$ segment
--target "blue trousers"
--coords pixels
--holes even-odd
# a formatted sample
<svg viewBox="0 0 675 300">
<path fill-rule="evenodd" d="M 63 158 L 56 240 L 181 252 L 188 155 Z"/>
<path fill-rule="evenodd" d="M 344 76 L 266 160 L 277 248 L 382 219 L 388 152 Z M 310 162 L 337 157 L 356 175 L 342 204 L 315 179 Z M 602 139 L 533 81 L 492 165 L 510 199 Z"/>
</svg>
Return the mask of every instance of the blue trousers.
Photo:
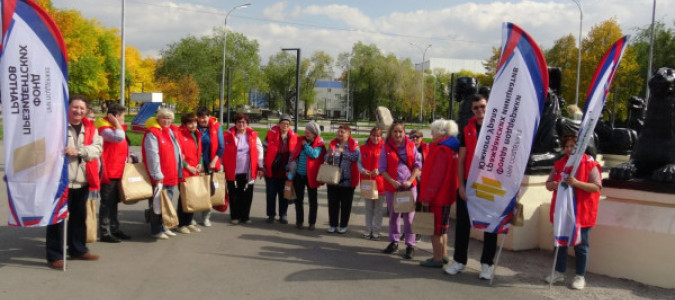
<svg viewBox="0 0 675 300">
<path fill-rule="evenodd" d="M 587 228 L 581 228 L 581 243 L 574 247 L 575 254 L 576 274 L 580 276 L 584 276 L 586 272 L 589 250 L 589 242 L 591 226 Z M 564 246 L 565 247 L 559 247 L 557 255 L 555 270 L 562 273 L 566 272 L 567 262 L 567 252 L 568 247 Z"/>
</svg>

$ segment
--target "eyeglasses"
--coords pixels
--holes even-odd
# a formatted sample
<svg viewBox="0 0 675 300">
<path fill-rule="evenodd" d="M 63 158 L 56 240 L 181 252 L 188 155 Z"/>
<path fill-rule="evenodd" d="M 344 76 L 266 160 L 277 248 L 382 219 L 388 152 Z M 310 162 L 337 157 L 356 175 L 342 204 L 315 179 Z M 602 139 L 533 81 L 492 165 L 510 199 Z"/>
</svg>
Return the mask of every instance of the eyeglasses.
<svg viewBox="0 0 675 300">
<path fill-rule="evenodd" d="M 419 139 L 422 137 L 418 136 L 412 136 L 412 139 Z"/>
<path fill-rule="evenodd" d="M 473 110 L 485 109 L 486 107 L 486 105 L 480 105 L 478 106 L 473 106 L 472 109 Z"/>
</svg>

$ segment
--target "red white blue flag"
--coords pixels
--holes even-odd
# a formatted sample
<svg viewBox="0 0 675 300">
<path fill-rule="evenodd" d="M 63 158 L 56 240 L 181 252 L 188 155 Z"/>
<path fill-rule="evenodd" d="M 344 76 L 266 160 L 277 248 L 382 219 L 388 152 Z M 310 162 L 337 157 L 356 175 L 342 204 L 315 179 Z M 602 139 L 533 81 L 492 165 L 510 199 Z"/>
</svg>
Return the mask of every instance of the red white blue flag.
<svg viewBox="0 0 675 300">
<path fill-rule="evenodd" d="M 2 0 L 0 10 L 2 18 L 2 39 L 0 43 L 0 86 L 2 101 L 5 167 L 9 212 L 8 224 L 12 226 L 43 226 L 58 223 L 67 216 L 67 203 L 66 198 L 68 177 L 64 149 L 67 144 L 67 115 L 68 99 L 66 46 L 61 34 L 55 23 L 43 9 L 31 0 Z"/>
<path fill-rule="evenodd" d="M 576 198 L 573 187 L 567 185 L 563 180 L 576 173 L 583 155 L 592 137 L 597 122 L 601 117 L 606 98 L 627 45 L 629 36 L 625 36 L 620 39 L 607 51 L 597 67 L 587 93 L 586 105 L 575 148 L 571 154 L 563 170 L 557 192 L 553 221 L 554 239 L 554 246 L 568 246 L 581 244 L 580 227 L 576 214 Z"/>
<path fill-rule="evenodd" d="M 475 152 L 466 154 L 473 157 L 466 186 L 467 206 L 471 221 L 473 227 L 484 231 L 507 234 L 509 228 L 517 196 L 530 154 L 532 144 L 548 92 L 548 69 L 542 52 L 535 42 L 524 30 L 512 23 L 504 23 L 502 49 L 493 86 L 490 95 Z"/>
</svg>

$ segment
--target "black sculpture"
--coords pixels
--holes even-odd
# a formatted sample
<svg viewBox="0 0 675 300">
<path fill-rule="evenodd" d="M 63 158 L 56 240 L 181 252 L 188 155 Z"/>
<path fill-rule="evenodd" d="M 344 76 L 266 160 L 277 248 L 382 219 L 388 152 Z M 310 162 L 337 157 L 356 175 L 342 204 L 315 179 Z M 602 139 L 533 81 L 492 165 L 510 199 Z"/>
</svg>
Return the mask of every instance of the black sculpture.
<svg viewBox="0 0 675 300">
<path fill-rule="evenodd" d="M 611 118 L 605 119 L 598 122 L 595 129 L 595 133 L 598 137 L 598 147 L 601 153 L 605 154 L 624 155 L 630 154 L 637 140 L 638 134 L 644 123 L 644 113 L 645 107 L 643 99 L 634 96 L 629 99 L 629 111 L 628 128 L 614 128 Z M 607 112 L 605 109 L 603 112 Z"/>
<path fill-rule="evenodd" d="M 462 130 L 467 123 L 469 119 L 473 117 L 474 115 L 471 109 L 472 101 L 465 101 L 471 96 L 477 93 L 477 80 L 472 77 L 459 77 L 456 82 L 456 86 L 455 97 L 456 101 L 460 102 L 457 124 L 459 129 Z"/>
<path fill-rule="evenodd" d="M 662 183 L 675 183 L 675 77 L 674 70 L 670 68 L 660 68 L 649 81 L 650 95 L 648 103 L 645 122 L 632 153 L 629 162 L 620 165 L 610 170 L 610 180 L 627 180 L 632 178 L 647 179 Z"/>
</svg>

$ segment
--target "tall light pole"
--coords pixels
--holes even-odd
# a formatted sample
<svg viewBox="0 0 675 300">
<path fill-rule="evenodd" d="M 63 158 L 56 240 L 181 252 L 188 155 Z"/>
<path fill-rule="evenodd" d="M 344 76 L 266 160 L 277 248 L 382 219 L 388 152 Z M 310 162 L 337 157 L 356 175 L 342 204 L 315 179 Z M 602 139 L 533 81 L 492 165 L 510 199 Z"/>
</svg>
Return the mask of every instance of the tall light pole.
<svg viewBox="0 0 675 300">
<path fill-rule="evenodd" d="M 297 132 L 298 128 L 298 122 L 299 118 L 298 113 L 298 109 L 300 93 L 300 69 L 301 53 L 301 49 L 299 48 L 282 48 L 283 51 L 296 51 L 296 84 L 295 107 L 295 116 L 294 131 Z M 307 107 L 305 107 L 305 110 L 307 110 Z"/>
<path fill-rule="evenodd" d="M 421 126 L 423 123 L 423 111 L 424 89 L 424 81 L 425 61 L 426 53 L 428 49 L 432 46 L 431 44 L 427 45 L 424 49 L 421 47 L 413 43 L 409 43 L 410 45 L 415 47 L 419 49 L 422 54 L 421 73 L 421 93 L 420 106 L 420 110 L 419 121 Z"/>
<path fill-rule="evenodd" d="M 579 95 L 580 73 L 581 62 L 582 40 L 582 35 L 583 13 L 583 9 L 581 4 L 579 0 L 572 0 L 577 6 L 579 10 L 580 16 L 579 29 L 578 46 L 578 50 L 577 73 L 576 84 L 575 101 L 575 105 L 577 105 L 578 107 L 579 99 Z"/>
<path fill-rule="evenodd" d="M 224 31 L 223 54 L 223 61 L 222 74 L 220 88 L 220 94 L 219 117 L 219 121 L 222 125 L 223 120 L 224 90 L 225 85 L 226 67 L 226 58 L 227 36 L 227 19 L 231 12 L 239 8 L 245 8 L 251 5 L 251 3 L 246 3 L 244 4 L 238 5 L 234 7 L 228 11 L 225 17 L 224 26 Z M 228 113 L 229 115 L 229 110 Z"/>
<path fill-rule="evenodd" d="M 347 80 L 347 108 L 346 117 L 347 121 L 350 121 L 350 113 L 352 112 L 350 102 L 350 78 L 351 66 L 351 62 L 352 54 L 350 54 L 348 58 L 348 64 L 347 69 L 348 67 Z"/>
<path fill-rule="evenodd" d="M 649 51 L 647 76 L 645 94 L 645 100 L 647 104 L 649 100 L 649 80 L 652 73 L 653 55 L 654 44 L 655 22 L 655 14 L 656 0 L 653 0 L 652 17 L 650 35 L 650 46 Z"/>
<path fill-rule="evenodd" d="M 120 86 L 120 105 L 125 106 L 125 92 L 124 94 L 125 86 L 125 4 L 126 0 L 122 0 L 122 5 L 121 28 L 121 63 Z"/>
</svg>

